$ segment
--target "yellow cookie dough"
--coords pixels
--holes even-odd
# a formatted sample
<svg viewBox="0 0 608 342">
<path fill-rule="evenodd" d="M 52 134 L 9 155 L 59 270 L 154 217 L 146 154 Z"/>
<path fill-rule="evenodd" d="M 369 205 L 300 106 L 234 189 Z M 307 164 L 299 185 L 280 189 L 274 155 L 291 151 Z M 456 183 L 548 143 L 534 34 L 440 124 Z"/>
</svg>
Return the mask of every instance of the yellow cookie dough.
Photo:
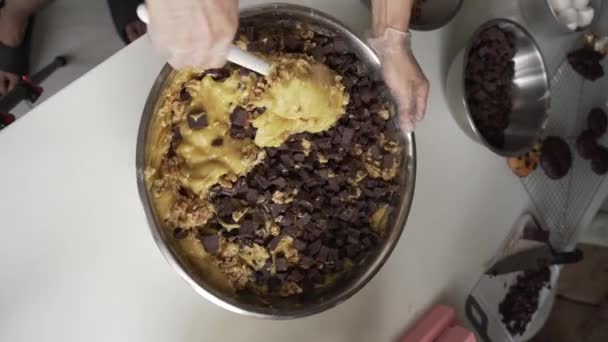
<svg viewBox="0 0 608 342">
<path fill-rule="evenodd" d="M 282 144 L 290 135 L 303 132 L 317 133 L 329 129 L 343 115 L 349 99 L 339 75 L 325 65 L 302 58 L 288 57 L 283 57 L 274 61 L 271 67 L 271 73 L 267 79 L 268 83 L 262 92 L 252 102 L 255 106 L 267 108 L 264 113 L 252 121 L 253 126 L 258 129 L 255 139 L 255 145 L 262 147 L 276 147 Z"/>
</svg>

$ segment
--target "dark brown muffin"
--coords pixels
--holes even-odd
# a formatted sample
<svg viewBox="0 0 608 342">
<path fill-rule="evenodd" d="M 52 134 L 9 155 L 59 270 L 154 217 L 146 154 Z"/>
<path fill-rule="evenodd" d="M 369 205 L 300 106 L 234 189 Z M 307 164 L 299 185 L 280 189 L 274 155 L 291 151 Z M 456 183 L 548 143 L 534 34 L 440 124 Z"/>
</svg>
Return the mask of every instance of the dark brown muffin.
<svg viewBox="0 0 608 342">
<path fill-rule="evenodd" d="M 596 152 L 595 152 L 591 161 L 591 165 L 592 169 L 595 173 L 599 175 L 605 175 L 608 171 L 608 149 L 603 146 L 599 146 Z"/>
<path fill-rule="evenodd" d="M 546 175 L 553 180 L 557 180 L 563 178 L 569 171 L 572 165 L 572 155 L 569 146 L 562 138 L 555 136 L 550 136 L 544 140 L 541 151 L 540 164 Z"/>
<path fill-rule="evenodd" d="M 591 130 L 589 129 L 582 132 L 577 139 L 576 143 L 576 147 L 577 151 L 582 158 L 587 160 L 591 159 L 598 149 L 599 146 L 597 142 L 597 135 Z"/>
<path fill-rule="evenodd" d="M 600 108 L 593 108 L 589 113 L 587 120 L 588 128 L 590 130 L 594 133 L 596 137 L 600 137 L 605 133 L 608 126 L 608 119 L 606 115 L 605 111 Z"/>
<path fill-rule="evenodd" d="M 588 80 L 594 81 L 604 76 L 604 71 L 601 62 L 604 56 L 590 47 L 584 47 L 568 53 L 567 59 L 573 69 L 583 77 Z"/>
</svg>

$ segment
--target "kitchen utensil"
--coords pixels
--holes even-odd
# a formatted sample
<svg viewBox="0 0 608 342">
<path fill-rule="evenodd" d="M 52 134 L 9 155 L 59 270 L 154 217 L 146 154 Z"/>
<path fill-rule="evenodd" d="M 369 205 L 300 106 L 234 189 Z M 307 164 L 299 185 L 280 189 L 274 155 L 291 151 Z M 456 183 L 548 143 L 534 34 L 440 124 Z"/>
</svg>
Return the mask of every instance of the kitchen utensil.
<svg viewBox="0 0 608 342">
<path fill-rule="evenodd" d="M 260 58 L 251 53 L 243 50 L 234 45 L 229 48 L 226 58 L 229 61 L 233 63 L 258 73 L 265 76 L 269 75 L 270 68 L 269 64 Z M 149 23 L 149 17 L 147 9 L 144 3 L 137 7 L 137 14 L 140 19 L 143 22 L 147 24 Z"/>
<path fill-rule="evenodd" d="M 410 29 L 420 31 L 430 31 L 438 29 L 448 24 L 456 15 L 459 11 L 463 3 L 463 0 L 415 0 L 415 2 L 410 21 Z M 371 0 L 362 0 L 367 7 L 371 9 Z"/>
<path fill-rule="evenodd" d="M 548 110 L 550 101 L 548 77 L 543 57 L 533 37 L 520 25 L 508 19 L 493 19 L 481 25 L 470 38 L 467 44 L 454 60 L 450 68 L 447 81 L 447 90 L 448 102 L 453 116 L 456 121 L 469 137 L 501 156 L 519 156 L 529 151 L 539 139 L 545 127 L 548 117 Z M 514 58 L 515 68 L 515 73 L 512 85 L 513 103 L 509 126 L 504 132 L 504 144 L 503 148 L 497 148 L 488 143 L 478 129 L 470 113 L 465 94 L 465 71 L 468 60 L 469 51 L 481 32 L 492 26 L 497 26 L 504 30 L 512 32 L 515 36 L 516 53 Z"/>
<path fill-rule="evenodd" d="M 486 272 L 486 274 L 493 275 L 498 275 L 527 270 L 532 270 L 553 265 L 559 265 L 577 263 L 583 259 L 583 254 L 581 250 L 577 249 L 571 252 L 554 252 L 551 247 L 547 245 L 542 245 L 511 255 L 507 256 L 503 259 L 499 261 Z"/>
<path fill-rule="evenodd" d="M 325 290 L 314 292 L 310 296 L 270 299 L 265 302 L 254 296 L 245 294 L 230 295 L 224 292 L 189 263 L 171 243 L 172 237 L 167 235 L 161 220 L 154 212 L 144 178 L 149 127 L 165 86 L 175 74 L 170 66 L 165 66 L 159 74 L 147 100 L 142 116 L 138 136 L 136 158 L 136 173 L 139 192 L 152 235 L 160 250 L 172 267 L 200 295 L 221 307 L 240 314 L 256 317 L 279 319 L 296 318 L 314 314 L 331 308 L 346 300 L 362 288 L 378 271 L 386 261 L 397 243 L 405 226 L 411 205 L 414 191 L 416 163 L 414 134 L 403 134 L 401 143 L 402 149 L 402 163 L 398 177 L 401 189 L 388 220 L 387 230 L 378 249 L 369 254 L 362 262 L 354 266 L 350 272 Z M 346 43 L 350 52 L 356 54 L 372 77 L 380 77 L 380 62 L 377 56 L 368 45 L 340 22 L 324 13 L 307 7 L 289 4 L 266 4 L 244 10 L 240 13 L 241 25 L 253 25 L 259 28 L 289 28 L 302 27 L 312 31 L 335 37 Z M 394 106 L 394 102 L 387 92 L 382 96 Z"/>
</svg>

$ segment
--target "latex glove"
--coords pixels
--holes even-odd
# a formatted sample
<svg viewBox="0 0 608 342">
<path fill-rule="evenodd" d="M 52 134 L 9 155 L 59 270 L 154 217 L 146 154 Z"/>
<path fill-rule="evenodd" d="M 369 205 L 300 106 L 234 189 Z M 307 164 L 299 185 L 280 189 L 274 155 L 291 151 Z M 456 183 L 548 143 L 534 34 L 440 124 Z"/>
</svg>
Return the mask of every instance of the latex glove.
<svg viewBox="0 0 608 342">
<path fill-rule="evenodd" d="M 148 29 L 152 41 L 155 46 L 174 68 L 194 67 L 199 68 L 216 68 L 225 65 L 227 52 L 234 37 L 238 26 L 238 0 L 146 0 L 149 16 L 149 25 Z"/>
<path fill-rule="evenodd" d="M 427 100 L 429 92 L 429 83 L 412 52 L 409 33 L 399 31 L 393 28 L 389 27 L 384 32 L 382 36 L 370 39 L 370 43 L 379 56 L 382 64 L 382 73 L 385 81 L 398 105 L 399 122 L 402 129 L 406 132 L 412 132 L 417 122 L 421 121 L 424 117 L 427 105 Z"/>
</svg>

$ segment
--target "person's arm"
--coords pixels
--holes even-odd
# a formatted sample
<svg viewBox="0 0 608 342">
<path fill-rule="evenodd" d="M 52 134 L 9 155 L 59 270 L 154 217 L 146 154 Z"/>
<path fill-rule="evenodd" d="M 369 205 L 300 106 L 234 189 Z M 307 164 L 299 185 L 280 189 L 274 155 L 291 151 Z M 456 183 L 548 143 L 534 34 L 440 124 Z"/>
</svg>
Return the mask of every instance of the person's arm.
<svg viewBox="0 0 608 342">
<path fill-rule="evenodd" d="M 417 122 L 422 120 L 426 111 L 427 101 L 429 90 L 429 83 L 415 58 L 411 49 L 409 29 L 409 25 L 413 0 L 372 0 L 372 33 L 373 37 L 370 42 L 380 57 L 382 64 L 382 72 L 385 82 L 389 87 L 398 107 L 399 122 L 402 129 L 407 132 L 413 131 Z"/>
<path fill-rule="evenodd" d="M 372 29 L 374 37 L 381 36 L 388 27 L 391 27 L 400 31 L 404 32 L 408 31 L 413 4 L 414 0 L 372 0 Z"/>
<path fill-rule="evenodd" d="M 37 11 L 45 5 L 51 1 L 49 0 L 5 0 L 5 7 L 10 13 L 20 15 L 26 18 L 32 15 Z"/>
</svg>

